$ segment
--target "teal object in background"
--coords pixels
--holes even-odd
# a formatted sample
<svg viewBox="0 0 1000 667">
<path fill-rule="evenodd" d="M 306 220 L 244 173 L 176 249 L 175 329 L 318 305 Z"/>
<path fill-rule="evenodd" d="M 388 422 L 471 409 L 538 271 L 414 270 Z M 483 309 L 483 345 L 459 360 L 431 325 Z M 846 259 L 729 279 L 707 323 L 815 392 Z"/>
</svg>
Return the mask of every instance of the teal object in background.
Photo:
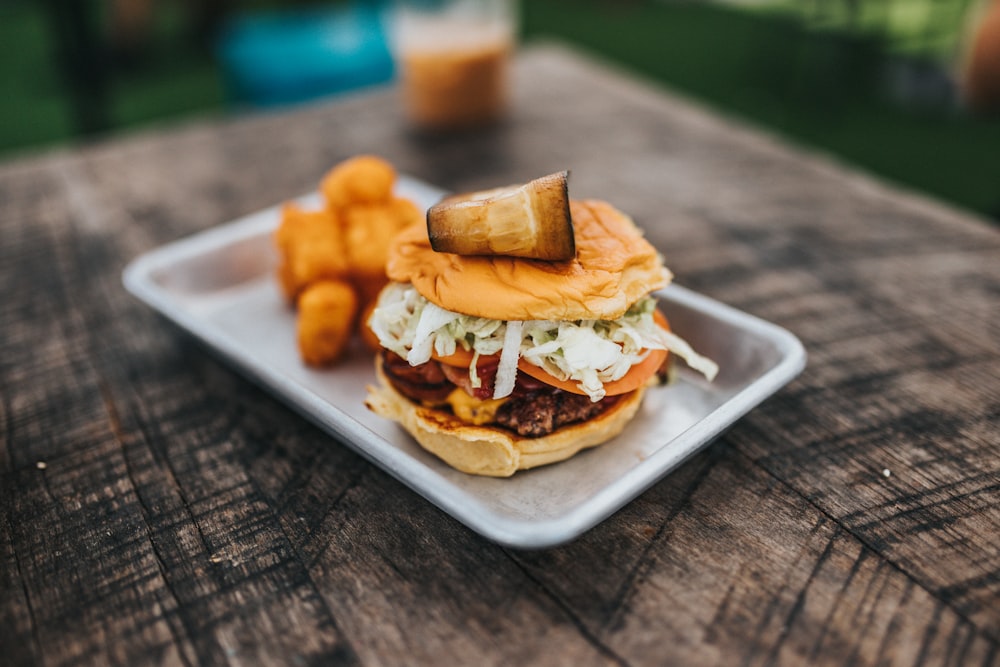
<svg viewBox="0 0 1000 667">
<path fill-rule="evenodd" d="M 258 106 L 271 106 L 300 102 L 388 82 L 394 77 L 394 69 L 381 11 L 377 6 L 351 5 L 328 8 L 261 11 L 233 16 L 227 23 L 217 41 L 217 53 L 228 94 L 234 103 Z"/>
</svg>

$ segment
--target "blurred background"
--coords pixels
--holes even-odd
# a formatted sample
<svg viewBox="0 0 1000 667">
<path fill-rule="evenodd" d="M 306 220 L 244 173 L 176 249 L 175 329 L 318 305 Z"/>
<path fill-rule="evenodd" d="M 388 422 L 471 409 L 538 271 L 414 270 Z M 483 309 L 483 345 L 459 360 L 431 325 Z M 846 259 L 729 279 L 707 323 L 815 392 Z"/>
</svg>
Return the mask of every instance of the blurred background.
<svg viewBox="0 0 1000 667">
<path fill-rule="evenodd" d="M 524 0 L 521 4 L 521 41 L 553 37 L 572 44 L 723 111 L 895 182 L 1000 222 L 1000 0 Z M 261 0 L 0 0 L 0 160 L 149 126 L 323 99 L 390 82 L 395 77 L 381 21 L 387 2 L 281 2 Z"/>
</svg>

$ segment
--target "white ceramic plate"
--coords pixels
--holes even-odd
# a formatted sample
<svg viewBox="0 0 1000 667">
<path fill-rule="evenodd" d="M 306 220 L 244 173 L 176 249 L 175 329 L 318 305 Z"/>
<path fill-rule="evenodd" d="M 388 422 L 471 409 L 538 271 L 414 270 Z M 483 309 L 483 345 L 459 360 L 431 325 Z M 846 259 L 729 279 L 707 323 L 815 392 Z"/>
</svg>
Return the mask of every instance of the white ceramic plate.
<svg viewBox="0 0 1000 667">
<path fill-rule="evenodd" d="M 657 295 L 673 329 L 720 365 L 720 375 L 710 384 L 680 363 L 675 384 L 649 390 L 639 413 L 619 437 L 561 463 L 515 474 L 512 478 L 497 479 L 472 476 L 453 470 L 419 447 L 400 427 L 368 411 L 363 403 L 366 386 L 374 381 L 371 356 L 359 350 L 346 362 L 330 370 L 312 370 L 301 363 L 295 341 L 295 318 L 280 294 L 273 277 L 276 258 L 271 235 L 278 222 L 280 207 L 274 207 L 152 250 L 133 261 L 124 271 L 123 282 L 129 291 L 214 349 L 232 364 L 340 440 L 479 533 L 502 544 L 524 548 L 548 547 L 571 540 L 610 515 L 711 441 L 734 422 L 797 375 L 805 365 L 805 352 L 799 340 L 782 328 L 673 284 Z M 438 200 L 443 191 L 403 176 L 397 191 L 426 207 Z M 305 205 L 319 206 L 317 194 L 302 198 Z"/>
</svg>

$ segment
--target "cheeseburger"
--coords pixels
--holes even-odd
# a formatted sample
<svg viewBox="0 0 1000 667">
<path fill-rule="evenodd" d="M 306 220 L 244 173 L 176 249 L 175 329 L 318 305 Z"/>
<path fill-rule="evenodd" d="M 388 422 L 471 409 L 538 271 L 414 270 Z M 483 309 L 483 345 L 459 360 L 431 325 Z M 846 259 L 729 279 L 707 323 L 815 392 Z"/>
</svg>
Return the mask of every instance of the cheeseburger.
<svg viewBox="0 0 1000 667">
<path fill-rule="evenodd" d="M 462 254 L 435 251 L 427 225 L 418 224 L 405 229 L 391 243 L 386 269 L 390 282 L 382 292 L 367 323 L 382 347 L 376 356 L 377 387 L 369 387 L 366 405 L 377 414 L 398 422 L 423 447 L 462 472 L 507 477 L 517 471 L 559 461 L 617 436 L 637 412 L 645 391 L 662 376 L 671 352 L 711 379 L 718 368 L 672 332 L 650 293 L 667 285 L 672 278 L 654 247 L 646 241 L 631 219 L 602 200 L 564 201 L 572 235 L 572 257 L 556 261 L 504 254 Z M 530 228 L 538 228 L 533 212 L 524 207 Z"/>
</svg>

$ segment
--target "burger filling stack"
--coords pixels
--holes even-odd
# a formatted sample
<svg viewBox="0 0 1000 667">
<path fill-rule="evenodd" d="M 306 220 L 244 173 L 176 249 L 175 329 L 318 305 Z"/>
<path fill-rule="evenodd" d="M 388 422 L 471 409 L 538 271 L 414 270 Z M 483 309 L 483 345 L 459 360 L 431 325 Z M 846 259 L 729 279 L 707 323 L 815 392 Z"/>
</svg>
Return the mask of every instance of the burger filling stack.
<svg viewBox="0 0 1000 667">
<path fill-rule="evenodd" d="M 636 414 L 647 388 L 663 381 L 671 354 L 712 380 L 718 367 L 671 331 L 651 293 L 666 286 L 672 278 L 661 257 L 628 216 L 602 200 L 569 200 L 566 171 L 520 185 L 448 197 L 427 211 L 426 221 L 399 232 L 389 247 L 386 269 L 389 280 L 367 322 L 382 349 L 376 355 L 377 386 L 369 388 L 366 405 L 376 413 L 399 423 L 425 448 L 458 470 L 478 475 L 509 476 L 517 471 L 559 461 L 616 437 Z"/>
</svg>

